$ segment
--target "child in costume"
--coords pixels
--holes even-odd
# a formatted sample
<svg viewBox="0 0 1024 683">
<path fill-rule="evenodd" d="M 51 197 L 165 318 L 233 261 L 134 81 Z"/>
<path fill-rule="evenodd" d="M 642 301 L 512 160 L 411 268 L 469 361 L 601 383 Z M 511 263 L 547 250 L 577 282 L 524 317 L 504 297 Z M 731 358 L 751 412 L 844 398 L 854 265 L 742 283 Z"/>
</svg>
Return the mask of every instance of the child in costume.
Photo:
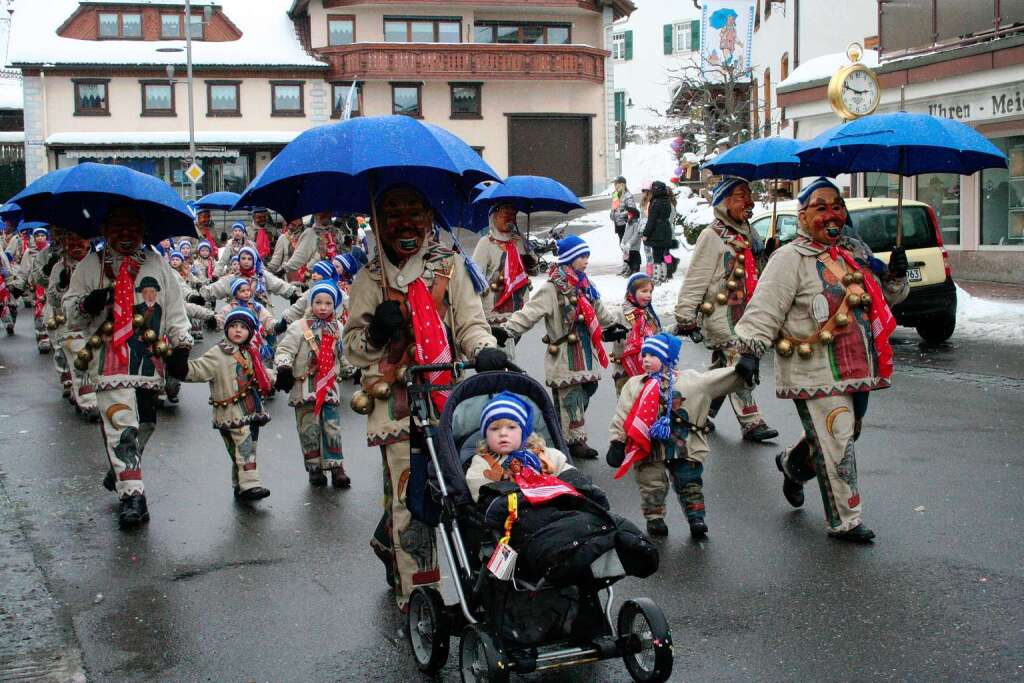
<svg viewBox="0 0 1024 683">
<path fill-rule="evenodd" d="M 289 404 L 294 407 L 300 444 L 310 484 L 321 487 L 327 484 L 326 470 L 330 470 L 333 486 L 348 489 L 351 483 L 343 465 L 340 399 L 338 384 L 341 353 L 341 327 L 337 321 L 336 310 L 340 303 L 341 293 L 332 281 L 324 280 L 313 285 L 308 292 L 310 307 L 306 316 L 290 325 L 278 342 L 275 363 L 277 370 L 276 389 L 290 393 Z"/>
<path fill-rule="evenodd" d="M 681 342 L 677 337 L 662 332 L 646 338 L 641 348 L 643 373 L 632 377 L 623 386 L 610 427 L 611 441 L 607 456 L 608 465 L 618 468 L 614 478 L 619 479 L 632 467 L 641 493 L 641 509 L 647 521 L 647 532 L 653 536 L 665 536 L 669 532 L 664 520 L 666 499 L 670 479 L 686 515 L 692 537 L 699 539 L 707 535 L 702 477 L 703 467 L 709 452 L 707 413 L 713 399 L 741 388 L 745 383 L 733 367 L 700 371 L 676 369 Z"/>
<path fill-rule="evenodd" d="M 235 308 L 224 317 L 225 338 L 197 359 L 189 361 L 186 372 L 178 375 L 177 380 L 189 382 L 209 382 L 214 428 L 219 430 L 233 465 L 232 480 L 235 498 L 245 501 L 255 501 L 270 496 L 270 491 L 262 485 L 256 461 L 256 452 L 260 426 L 268 423 L 271 417 L 263 402 L 274 390 L 274 372 L 265 368 L 260 355 L 256 333 L 259 324 L 255 315 L 247 308 Z"/>
<path fill-rule="evenodd" d="M 216 261 L 212 251 L 213 247 L 211 243 L 205 240 L 201 240 L 198 244 L 193 262 L 193 286 L 197 288 L 215 281 L 218 279 L 214 272 L 216 264 Z"/>
<path fill-rule="evenodd" d="M 629 331 L 625 339 L 614 344 L 611 358 L 616 367 L 613 375 L 618 396 L 629 378 L 643 373 L 641 365 L 641 346 L 646 338 L 661 331 L 661 322 L 652 304 L 654 285 L 652 278 L 644 273 L 638 273 L 631 275 L 627 282 L 626 294 L 618 320 Z"/>
<path fill-rule="evenodd" d="M 244 308 L 250 310 L 258 320 L 257 336 L 261 336 L 266 332 L 270 332 L 273 327 L 273 318 L 265 306 L 254 300 L 251 282 L 247 278 L 237 277 L 231 281 L 231 298 L 217 315 L 218 327 L 224 327 L 228 314 L 238 308 Z"/>
</svg>

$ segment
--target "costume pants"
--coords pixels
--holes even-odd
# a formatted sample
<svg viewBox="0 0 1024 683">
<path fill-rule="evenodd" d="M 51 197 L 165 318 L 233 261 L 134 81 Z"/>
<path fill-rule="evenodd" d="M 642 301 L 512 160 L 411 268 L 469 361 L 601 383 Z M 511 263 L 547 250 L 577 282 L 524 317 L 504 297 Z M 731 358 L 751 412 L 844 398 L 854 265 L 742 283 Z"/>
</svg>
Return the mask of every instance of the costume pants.
<svg viewBox="0 0 1024 683">
<path fill-rule="evenodd" d="M 37 346 L 40 351 L 48 351 L 52 348 L 45 322 L 45 290 L 40 286 L 35 286 L 35 297 L 34 326 Z"/>
<path fill-rule="evenodd" d="M 591 396 L 596 392 L 598 382 L 589 382 L 551 390 L 559 417 L 567 444 L 586 443 L 585 414 Z"/>
<path fill-rule="evenodd" d="M 703 519 L 705 515 L 705 509 L 702 482 L 703 465 L 699 462 L 680 458 L 671 460 L 645 461 L 633 467 L 635 477 L 641 493 L 641 506 L 644 517 L 649 520 L 664 518 L 666 511 L 665 503 L 670 483 L 688 520 Z"/>
<path fill-rule="evenodd" d="M 783 470 L 789 478 L 802 482 L 808 481 L 816 476 L 820 487 L 826 519 L 830 532 L 841 532 L 854 528 L 861 523 L 861 501 L 858 487 L 854 445 L 854 435 L 856 418 L 854 396 L 845 394 L 806 400 L 798 399 L 794 401 L 804 429 L 804 435 L 799 442 L 784 452 L 782 459 Z"/>
<path fill-rule="evenodd" d="M 54 366 L 60 380 L 62 388 L 65 393 L 65 398 L 71 395 L 72 380 L 71 367 L 63 351 L 63 343 L 58 341 L 53 357 Z"/>
<path fill-rule="evenodd" d="M 341 419 L 338 405 L 323 404 L 319 417 L 314 411 L 315 404 L 311 402 L 295 406 L 296 424 L 306 472 L 310 472 L 341 467 L 343 462 Z"/>
<path fill-rule="evenodd" d="M 86 347 L 86 339 L 66 337 L 60 346 L 58 356 L 62 352 L 65 358 L 65 362 L 70 369 L 72 382 L 71 386 L 72 398 L 77 406 L 84 411 L 95 410 L 97 405 L 96 394 L 86 377 L 86 373 L 74 368 L 74 359 L 78 351 Z"/>
<path fill-rule="evenodd" d="M 120 388 L 96 391 L 96 399 L 101 418 L 101 428 L 110 465 L 115 475 L 116 484 L 115 492 L 120 497 L 144 492 L 141 467 L 141 459 L 144 448 L 155 428 L 156 418 L 155 391 L 146 389 Z"/>
<path fill-rule="evenodd" d="M 392 572 L 395 577 L 395 595 L 399 607 L 404 608 L 415 586 L 438 584 L 441 580 L 438 567 L 435 529 L 413 518 L 406 504 L 406 488 L 410 474 L 410 441 L 406 440 L 382 447 L 383 471 L 384 513 L 371 542 L 376 553 L 386 562 L 390 559 Z"/>
<path fill-rule="evenodd" d="M 0 304 L 0 324 L 13 330 L 17 317 L 17 301 L 12 298 L 11 297 L 7 303 Z"/>
<path fill-rule="evenodd" d="M 743 434 L 766 423 L 754 398 L 752 388 L 745 388 L 727 395 L 739 423 Z M 716 369 L 734 366 L 739 360 L 740 352 L 734 348 L 717 349 L 712 352 L 712 362 L 709 369 Z M 714 418 L 724 401 L 724 397 L 713 400 L 707 417 Z"/>
<path fill-rule="evenodd" d="M 256 453 L 259 427 L 246 425 L 236 428 L 219 430 L 232 463 L 232 485 L 236 490 L 243 491 L 262 486 L 261 480 L 256 460 Z"/>
</svg>

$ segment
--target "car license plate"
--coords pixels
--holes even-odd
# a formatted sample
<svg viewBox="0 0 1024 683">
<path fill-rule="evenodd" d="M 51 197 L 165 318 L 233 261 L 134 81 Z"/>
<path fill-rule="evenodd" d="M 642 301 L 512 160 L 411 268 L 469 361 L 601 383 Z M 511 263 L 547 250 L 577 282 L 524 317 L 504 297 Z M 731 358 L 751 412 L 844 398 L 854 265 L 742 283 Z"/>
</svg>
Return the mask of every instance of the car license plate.
<svg viewBox="0 0 1024 683">
<path fill-rule="evenodd" d="M 920 282 L 922 279 L 921 272 L 919 268 L 909 268 L 908 271 L 908 276 L 909 282 Z"/>
</svg>

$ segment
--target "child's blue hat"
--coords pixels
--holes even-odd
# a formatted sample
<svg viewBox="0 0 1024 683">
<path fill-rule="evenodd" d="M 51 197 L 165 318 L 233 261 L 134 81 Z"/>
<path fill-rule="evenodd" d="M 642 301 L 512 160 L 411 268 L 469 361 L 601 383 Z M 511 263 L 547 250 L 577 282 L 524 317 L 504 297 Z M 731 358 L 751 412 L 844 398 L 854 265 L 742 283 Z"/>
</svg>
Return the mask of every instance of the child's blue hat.
<svg viewBox="0 0 1024 683">
<path fill-rule="evenodd" d="M 677 362 L 682 343 L 678 337 L 665 333 L 660 333 L 647 337 L 644 341 L 641 348 L 641 353 L 653 355 L 661 360 L 664 365 L 675 365 Z"/>
<path fill-rule="evenodd" d="M 533 409 L 517 395 L 507 391 L 503 391 L 492 398 L 484 407 L 481 412 L 480 423 L 481 433 L 485 433 L 490 424 L 499 419 L 508 419 L 518 424 L 522 431 L 524 441 L 532 431 L 533 419 Z"/>
<path fill-rule="evenodd" d="M 578 258 L 590 255 L 590 249 L 586 242 L 578 236 L 574 235 L 570 235 L 557 242 L 557 263 L 560 265 L 568 265 Z"/>
</svg>

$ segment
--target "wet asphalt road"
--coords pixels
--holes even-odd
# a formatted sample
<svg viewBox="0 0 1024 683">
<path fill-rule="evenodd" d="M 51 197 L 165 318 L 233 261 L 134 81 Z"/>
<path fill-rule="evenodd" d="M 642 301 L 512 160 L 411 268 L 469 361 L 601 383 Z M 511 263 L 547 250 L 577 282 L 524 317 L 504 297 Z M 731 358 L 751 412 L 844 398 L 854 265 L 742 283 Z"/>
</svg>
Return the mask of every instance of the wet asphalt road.
<svg viewBox="0 0 1024 683">
<path fill-rule="evenodd" d="M 49 357 L 36 355 L 24 320 L 16 337 L 0 340 L 0 478 L 12 542 L 24 533 L 21 556 L 0 551 L 5 587 L 0 593 L 0 655 L 73 662 L 79 648 L 89 681 L 420 681 L 378 563 L 366 544 L 379 517 L 380 455 L 364 446 L 364 418 L 345 412 L 345 445 L 352 490 L 310 489 L 302 468 L 291 410 L 279 395 L 259 446 L 261 472 L 273 495 L 253 509 L 236 505 L 231 497 L 228 459 L 210 422 L 206 385 L 185 385 L 180 406 L 164 410 L 143 462 L 152 522 L 139 532 L 123 533 L 116 529 L 114 498 L 99 485 L 106 467 L 97 426 L 82 423 L 61 400 Z M 850 547 L 825 538 L 820 500 L 812 486 L 804 509 L 795 512 L 783 500 L 773 458 L 779 446 L 744 444 L 728 408 L 720 416 L 705 477 L 710 540 L 691 543 L 682 512 L 670 498 L 670 537 L 661 543 L 661 570 L 647 581 L 628 579 L 616 585 L 616 598 L 649 595 L 665 610 L 675 635 L 675 680 L 1020 680 L 1024 675 L 1024 505 L 1020 492 L 1024 483 L 1024 361 L 1021 348 L 966 340 L 925 352 L 907 330 L 898 334 L 896 387 L 874 394 L 858 452 L 866 521 L 879 535 L 873 547 Z M 607 489 L 615 509 L 640 522 L 637 492 L 631 478 L 616 483 L 601 459 L 580 466 Z M 767 386 L 758 391 L 767 417 L 789 443 L 799 432 L 793 405 L 771 398 L 771 367 L 764 368 Z M 592 444 L 603 450 L 615 393 L 611 381 L 602 384 L 588 414 Z M 534 678 L 546 681 L 628 681 L 620 661 Z M 10 599 L 29 560 L 42 572 L 24 594 L 45 604 L 43 612 Z M 536 330 L 523 339 L 519 361 L 539 378 L 543 348 Z M 683 363 L 702 366 L 706 353 L 686 343 Z M 456 639 L 443 680 L 458 680 Z"/>
</svg>

